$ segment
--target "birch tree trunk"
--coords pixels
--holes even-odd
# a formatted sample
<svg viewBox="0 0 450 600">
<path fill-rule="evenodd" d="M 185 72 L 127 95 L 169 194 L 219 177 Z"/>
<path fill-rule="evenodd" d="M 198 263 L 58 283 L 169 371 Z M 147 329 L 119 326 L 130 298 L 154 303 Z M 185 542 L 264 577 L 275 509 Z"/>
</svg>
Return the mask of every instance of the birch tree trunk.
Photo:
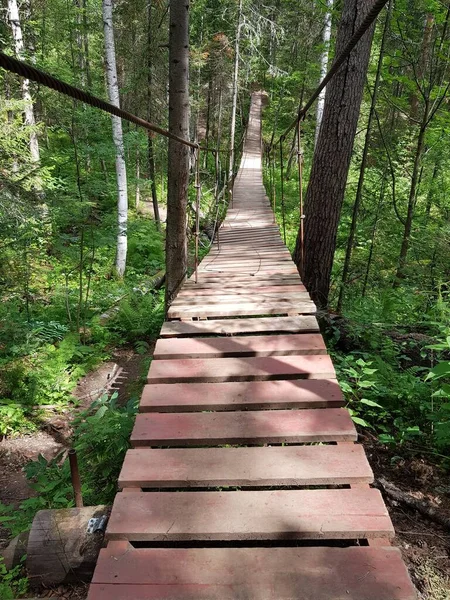
<svg viewBox="0 0 450 600">
<path fill-rule="evenodd" d="M 231 191 L 232 179 L 234 170 L 235 150 L 236 115 L 237 110 L 238 88 L 239 63 L 240 57 L 240 42 L 242 22 L 242 0 L 239 0 L 238 17 L 235 46 L 234 68 L 232 94 L 232 108 L 230 132 L 230 154 L 228 176 L 230 189 Z"/>
<path fill-rule="evenodd" d="M 116 155 L 115 161 L 118 192 L 118 229 L 117 238 L 116 269 L 118 277 L 123 277 L 126 268 L 127 248 L 127 220 L 128 212 L 127 179 L 122 128 L 122 122 L 120 118 L 112 116 L 112 123 L 113 137 Z M 103 0 L 103 19 L 105 43 L 105 58 L 109 100 L 115 106 L 120 107 L 120 101 L 115 52 L 115 48 L 113 24 L 113 7 L 112 0 Z"/>
<path fill-rule="evenodd" d="M 327 0 L 327 11 L 324 18 L 323 41 L 323 49 L 320 62 L 321 67 L 320 70 L 320 81 L 322 81 L 326 75 L 328 69 L 329 51 L 331 34 L 332 18 L 333 0 Z M 320 93 L 317 103 L 316 114 L 315 145 L 316 147 L 321 126 L 325 101 L 326 87 Z"/>
<path fill-rule="evenodd" d="M 168 149 L 168 179 L 167 202 L 166 247 L 166 311 L 170 306 L 186 276 L 187 262 L 187 224 L 186 220 L 189 171 L 189 147 L 169 138 Z M 169 131 L 183 138 L 187 139 L 189 135 L 189 0 L 170 0 L 169 29 Z"/>
<path fill-rule="evenodd" d="M 31 127 L 29 144 L 31 159 L 33 163 L 39 163 L 40 159 L 39 145 L 36 131 L 32 128 L 36 125 L 33 106 L 30 90 L 30 83 L 28 79 L 22 77 L 22 96 L 25 104 L 24 111 L 24 116 L 25 124 Z M 22 61 L 24 57 L 24 44 L 17 0 L 8 0 L 8 7 L 9 19 L 11 26 L 16 57 Z"/>
</svg>

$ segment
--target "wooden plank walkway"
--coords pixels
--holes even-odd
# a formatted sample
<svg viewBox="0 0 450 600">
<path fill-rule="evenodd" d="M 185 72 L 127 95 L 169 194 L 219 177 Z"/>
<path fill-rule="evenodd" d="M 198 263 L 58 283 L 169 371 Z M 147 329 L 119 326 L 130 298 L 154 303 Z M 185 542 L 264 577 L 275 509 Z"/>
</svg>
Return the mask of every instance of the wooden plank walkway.
<svg viewBox="0 0 450 600">
<path fill-rule="evenodd" d="M 398 549 L 389 546 L 394 530 L 380 492 L 370 487 L 374 477 L 348 412 L 343 406 L 343 397 L 314 314 L 316 310 L 280 237 L 262 182 L 260 138 L 261 96 L 256 92 L 252 98 L 250 119 L 241 167 L 234 186 L 234 199 L 213 249 L 200 265 L 198 283 L 187 281 L 173 304 L 156 347 L 131 440 L 132 448 L 126 455 L 107 532 L 108 546 L 101 551 L 88 600 L 413 600 L 417 597 Z"/>
</svg>

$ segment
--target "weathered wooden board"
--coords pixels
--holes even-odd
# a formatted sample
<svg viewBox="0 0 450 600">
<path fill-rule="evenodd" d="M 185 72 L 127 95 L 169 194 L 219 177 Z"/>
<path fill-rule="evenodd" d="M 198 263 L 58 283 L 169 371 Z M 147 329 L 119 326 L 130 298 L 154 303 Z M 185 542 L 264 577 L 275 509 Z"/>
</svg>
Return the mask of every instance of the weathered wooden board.
<svg viewBox="0 0 450 600">
<path fill-rule="evenodd" d="M 367 488 L 349 489 L 326 489 L 283 491 L 176 492 L 144 492 L 131 494 L 117 493 L 106 535 L 109 540 L 126 538 L 130 541 L 260 540 L 305 539 L 352 539 L 378 537 L 393 537 L 394 533 L 391 521 L 379 490 Z"/>
<path fill-rule="evenodd" d="M 88 600 L 371 600 L 417 600 L 417 596 L 398 549 L 361 547 L 335 548 L 318 547 L 300 548 L 172 548 L 134 548 L 126 541 L 109 543 L 106 549 L 102 550 Z"/>
<path fill-rule="evenodd" d="M 295 334 L 291 335 L 265 336 L 247 336 L 194 338 L 166 339 L 161 339 L 157 341 L 153 356 L 154 359 L 207 358 L 215 358 L 239 356 L 257 356 L 306 355 L 318 355 L 327 353 L 324 341 L 320 334 Z"/>
<path fill-rule="evenodd" d="M 227 304 L 205 304 L 202 306 L 179 305 L 171 307 L 168 312 L 168 318 L 192 318 L 213 317 L 236 316 L 247 316 L 251 315 L 258 316 L 268 315 L 301 314 L 316 314 L 317 310 L 315 305 L 312 301 L 290 302 L 280 302 L 273 299 L 269 304 L 261 303 L 257 301 L 245 303 L 238 302 Z"/>
<path fill-rule="evenodd" d="M 208 382 L 283 380 L 281 379 L 334 379 L 336 375 L 331 359 L 328 355 L 317 355 L 305 356 L 258 357 L 230 358 L 217 359 L 213 361 L 205 359 L 185 359 L 152 361 L 148 375 L 148 383 L 191 382 L 189 381 Z"/>
<path fill-rule="evenodd" d="M 339 445 L 268 447 L 216 448 L 150 449 L 134 449 L 128 451 L 119 477 L 119 487 L 166 488 L 183 488 L 237 486 L 295 486 L 318 485 L 337 485 L 373 482 L 373 475 L 362 446 L 351 444 Z"/>
<path fill-rule="evenodd" d="M 285 296 L 291 293 L 305 292 L 306 288 L 299 282 L 292 285 L 254 286 L 256 285 L 249 286 L 245 285 L 229 287 L 225 287 L 226 294 L 235 296 L 240 295 L 250 294 L 254 297 L 259 297 L 259 295 L 275 294 L 281 294 Z M 202 296 L 209 296 L 224 293 L 223 286 L 218 284 L 203 284 L 199 283 L 188 286 L 184 286 L 176 299 L 185 298 L 198 298 Z"/>
<path fill-rule="evenodd" d="M 188 322 L 182 322 L 170 321 L 163 324 L 160 335 L 163 338 L 212 335 L 216 336 L 221 335 L 252 334 L 279 333 L 295 333 L 318 332 L 319 328 L 317 320 L 314 316 L 295 316 L 293 317 L 274 317 L 252 318 L 230 319 L 219 319 Z"/>
<path fill-rule="evenodd" d="M 301 411 L 283 410 L 271 411 L 180 413 L 142 413 L 137 415 L 131 438 L 132 447 L 145 446 L 186 446 L 236 444 L 297 443 L 313 442 L 356 441 L 357 433 L 347 410 L 342 408 L 315 410 L 306 409 Z"/>
<path fill-rule="evenodd" d="M 287 305 L 291 307 L 295 307 L 299 304 L 310 301 L 309 293 L 305 292 L 277 293 L 276 292 L 260 294 L 255 293 L 251 294 L 247 292 L 243 293 L 230 294 L 219 292 L 205 296 L 185 295 L 179 297 L 171 304 L 171 309 L 181 309 L 186 307 L 200 309 L 214 305 L 216 311 L 224 305 L 234 305 L 238 310 L 242 303 L 249 305 L 256 302 L 259 307 L 278 305 L 282 306 Z"/>
<path fill-rule="evenodd" d="M 206 383 L 183 383 L 153 384 L 144 386 L 140 404 L 140 412 L 192 412 L 207 411 L 292 409 L 341 407 L 345 402 L 337 380 L 310 380 L 294 380 Z"/>
</svg>

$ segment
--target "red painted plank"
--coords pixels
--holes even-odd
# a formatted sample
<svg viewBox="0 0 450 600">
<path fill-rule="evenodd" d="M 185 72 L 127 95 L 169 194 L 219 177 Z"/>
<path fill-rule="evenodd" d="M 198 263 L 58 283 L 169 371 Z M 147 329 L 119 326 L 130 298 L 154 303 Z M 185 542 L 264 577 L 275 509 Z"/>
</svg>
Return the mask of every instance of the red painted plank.
<svg viewBox="0 0 450 600">
<path fill-rule="evenodd" d="M 109 542 L 107 549 L 102 549 L 87 600 L 417 600 L 417 596 L 398 549 L 361 547 L 337 548 L 316 547 L 304 548 L 277 548 L 135 549 L 125 542 Z"/>
<path fill-rule="evenodd" d="M 356 431 L 347 409 L 295 410 L 199 413 L 142 413 L 137 415 L 131 438 L 131 446 L 172 446 L 242 444 L 322 442 L 339 441 L 356 441 L 357 437 Z"/>
<path fill-rule="evenodd" d="M 218 382 L 286 379 L 332 379 L 336 377 L 332 361 L 328 355 L 312 355 L 310 356 L 251 357 L 237 358 L 195 359 L 162 360 L 152 361 L 148 376 L 148 383 L 168 383 L 197 381 L 202 382 Z"/>
<path fill-rule="evenodd" d="M 218 291 L 209 293 L 209 295 L 201 295 L 197 297 L 196 293 L 189 295 L 184 294 L 178 296 L 171 306 L 176 308 L 181 307 L 202 307 L 213 304 L 229 305 L 234 303 L 239 307 L 243 302 L 248 304 L 256 302 L 259 306 L 267 305 L 271 306 L 275 303 L 295 305 L 297 303 L 302 304 L 310 299 L 308 292 L 292 292 L 288 294 L 283 292 L 258 293 L 256 289 L 251 291 L 247 290 L 241 293 L 230 294 L 225 290 Z"/>
<path fill-rule="evenodd" d="M 224 292 L 232 296 L 250 294 L 254 296 L 264 295 L 267 297 L 268 294 L 272 295 L 275 293 L 285 295 L 294 292 L 305 292 L 306 288 L 299 282 L 295 284 L 266 286 L 253 286 L 250 288 L 247 284 L 230 287 L 225 285 L 225 287 L 222 282 L 216 285 L 212 284 L 207 285 L 200 283 L 196 285 L 184 285 L 180 293 L 178 294 L 177 299 L 184 298 L 197 298 L 201 296 L 212 296 Z"/>
<path fill-rule="evenodd" d="M 294 333 L 319 332 L 319 326 L 317 320 L 314 316 L 298 316 L 288 317 L 283 317 L 244 318 L 238 319 L 214 319 L 191 322 L 177 322 L 173 321 L 164 323 L 160 332 L 161 337 L 172 337 L 210 335 L 230 335 L 254 333 L 262 334 L 265 333 Z"/>
<path fill-rule="evenodd" d="M 300 334 L 295 335 L 228 337 L 217 338 L 159 339 L 156 345 L 153 358 L 158 359 L 201 358 L 209 358 L 241 356 L 268 356 L 291 355 L 318 355 L 327 353 L 324 341 L 320 334 Z"/>
<path fill-rule="evenodd" d="M 147 492 L 128 494 L 118 493 L 115 499 L 106 534 L 109 540 L 126 538 L 131 541 L 260 540 L 305 539 L 351 539 L 377 537 L 392 537 L 394 533 L 391 521 L 379 491 L 375 489 L 358 488 L 354 489 L 326 489 L 283 491 L 177 492 Z"/>
<path fill-rule="evenodd" d="M 373 482 L 373 475 L 362 446 L 351 444 L 338 445 L 271 447 L 157 449 L 136 449 L 128 451 L 119 478 L 119 488 L 134 486 L 146 488 L 183 488 L 233 486 L 294 486 L 369 483 Z"/>
<path fill-rule="evenodd" d="M 222 304 L 215 304 L 196 306 L 192 307 L 187 305 L 171 307 L 168 312 L 168 319 L 181 318 L 200 318 L 209 317 L 244 316 L 281 315 L 294 313 L 297 314 L 316 314 L 317 310 L 313 302 L 309 301 L 295 302 L 279 302 L 273 299 L 272 302 L 265 304 L 257 302 Z"/>
<path fill-rule="evenodd" d="M 140 412 L 184 412 L 238 410 L 250 410 L 302 408 L 322 408 L 343 406 L 344 400 L 341 390 L 336 380 L 281 380 L 279 381 L 259 381 L 215 383 L 188 383 L 154 384 L 144 386 L 140 404 Z"/>
</svg>

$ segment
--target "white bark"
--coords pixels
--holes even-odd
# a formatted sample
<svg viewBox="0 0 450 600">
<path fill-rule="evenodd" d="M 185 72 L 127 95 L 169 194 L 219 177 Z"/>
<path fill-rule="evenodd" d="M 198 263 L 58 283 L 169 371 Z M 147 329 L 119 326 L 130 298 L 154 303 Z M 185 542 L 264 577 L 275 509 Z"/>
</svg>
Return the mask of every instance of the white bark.
<svg viewBox="0 0 450 600">
<path fill-rule="evenodd" d="M 22 78 L 22 96 L 25 104 L 24 111 L 25 124 L 31 127 L 29 144 L 32 163 L 39 163 L 40 157 L 38 139 L 34 127 L 36 123 L 34 113 L 32 100 L 30 90 L 30 83 L 28 79 Z M 17 0 L 8 0 L 8 7 L 9 19 L 11 26 L 14 43 L 16 57 L 22 61 L 24 57 L 24 44 Z"/>
<path fill-rule="evenodd" d="M 322 81 L 326 75 L 328 70 L 329 50 L 331 34 L 333 0 L 327 0 L 327 11 L 324 18 L 323 41 L 323 49 L 320 61 L 321 68 L 320 73 L 320 81 Z M 326 87 L 320 93 L 317 103 L 316 114 L 315 144 L 316 146 L 321 126 L 325 100 Z"/>
<path fill-rule="evenodd" d="M 229 171 L 228 175 L 229 179 L 229 184 L 231 187 L 231 180 L 233 176 L 233 172 L 235 152 L 235 142 L 236 120 L 238 89 L 239 60 L 240 58 L 240 42 L 242 22 L 242 0 L 239 0 L 238 17 L 238 21 L 236 34 L 235 49 L 234 71 L 233 78 L 232 101 L 231 128 L 230 129 L 230 152 Z"/>
<path fill-rule="evenodd" d="M 119 277 L 123 276 L 126 268 L 127 246 L 127 216 L 128 210 L 127 179 L 124 148 L 122 126 L 122 122 L 120 118 L 112 115 L 112 123 L 113 137 L 116 153 L 116 173 L 118 192 L 118 228 L 116 262 L 116 270 Z M 115 48 L 113 24 L 113 7 L 112 0 L 103 0 L 103 17 L 105 44 L 105 58 L 109 100 L 115 106 L 120 107 L 120 101 L 115 52 Z"/>
</svg>

